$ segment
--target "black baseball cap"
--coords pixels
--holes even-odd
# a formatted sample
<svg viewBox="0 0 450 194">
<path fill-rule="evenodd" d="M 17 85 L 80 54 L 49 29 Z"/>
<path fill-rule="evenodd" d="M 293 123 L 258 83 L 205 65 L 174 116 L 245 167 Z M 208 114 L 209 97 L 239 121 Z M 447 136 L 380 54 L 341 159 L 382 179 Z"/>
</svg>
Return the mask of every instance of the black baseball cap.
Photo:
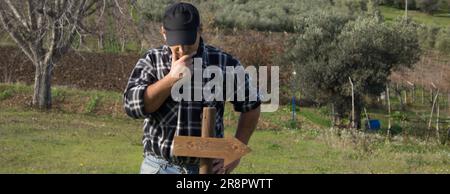
<svg viewBox="0 0 450 194">
<path fill-rule="evenodd" d="M 163 26 L 166 32 L 167 43 L 169 46 L 180 45 L 191 45 L 195 43 L 200 24 L 200 18 L 199 13 L 196 7 L 191 4 L 187 3 L 179 2 L 180 3 L 175 3 L 166 8 L 165 13 L 163 19 Z"/>
</svg>

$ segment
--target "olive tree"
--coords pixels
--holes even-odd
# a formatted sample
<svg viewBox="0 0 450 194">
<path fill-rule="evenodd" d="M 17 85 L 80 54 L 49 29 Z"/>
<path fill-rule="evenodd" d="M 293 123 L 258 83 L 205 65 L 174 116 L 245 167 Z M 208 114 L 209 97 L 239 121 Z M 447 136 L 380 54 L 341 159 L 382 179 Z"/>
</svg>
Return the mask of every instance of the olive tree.
<svg viewBox="0 0 450 194">
<path fill-rule="evenodd" d="M 379 17 L 368 15 L 356 17 L 330 12 L 324 12 L 313 16 L 305 20 L 307 26 L 302 33 L 294 38 L 292 48 L 286 56 L 287 60 L 292 61 L 296 66 L 296 70 L 300 75 L 298 80 L 306 96 L 320 103 L 333 103 L 336 113 L 336 120 L 341 120 L 351 107 L 351 90 L 349 78 L 353 81 L 355 95 L 355 118 L 351 118 L 355 121 L 356 128 L 360 128 L 360 114 L 364 104 L 363 95 L 378 95 L 384 90 L 393 69 L 404 67 L 410 68 L 420 58 L 420 49 L 414 25 L 409 21 L 398 20 L 392 24 L 384 23 Z"/>
<path fill-rule="evenodd" d="M 3 28 L 12 38 L 25 55 L 35 66 L 33 105 L 42 109 L 47 109 L 51 107 L 51 82 L 52 72 L 54 65 L 63 55 L 67 53 L 76 37 L 85 32 L 85 27 L 82 22 L 96 10 L 103 1 L 97 0 L 43 0 L 39 1 L 33 0 L 17 0 L 13 1 L 7 0 L 2 0 L 0 3 L 0 18 Z"/>
</svg>

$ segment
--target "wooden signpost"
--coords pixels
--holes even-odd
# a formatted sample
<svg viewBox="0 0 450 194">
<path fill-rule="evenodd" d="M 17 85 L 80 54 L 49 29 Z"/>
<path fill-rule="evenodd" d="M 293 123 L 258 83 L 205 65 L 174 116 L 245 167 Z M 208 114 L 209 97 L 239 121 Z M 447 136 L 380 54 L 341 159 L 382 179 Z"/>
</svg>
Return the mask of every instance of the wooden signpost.
<svg viewBox="0 0 450 194">
<path fill-rule="evenodd" d="M 212 174 L 212 159 L 224 159 L 224 166 L 226 166 L 237 160 L 252 150 L 237 139 L 233 137 L 223 138 L 214 138 L 215 119 L 216 109 L 208 107 L 203 109 L 202 128 L 202 137 L 182 136 L 175 136 L 174 141 L 173 153 L 175 156 L 194 157 L 201 158 L 199 174 Z"/>
</svg>

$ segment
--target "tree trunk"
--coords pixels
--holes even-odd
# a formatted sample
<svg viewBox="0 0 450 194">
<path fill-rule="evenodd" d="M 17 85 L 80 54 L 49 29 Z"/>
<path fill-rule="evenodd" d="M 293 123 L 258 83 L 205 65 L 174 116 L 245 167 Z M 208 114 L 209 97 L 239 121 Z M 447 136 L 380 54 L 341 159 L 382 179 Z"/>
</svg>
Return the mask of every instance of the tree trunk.
<svg viewBox="0 0 450 194">
<path fill-rule="evenodd" d="M 33 106 L 38 108 L 41 109 L 50 109 L 51 107 L 51 80 L 53 64 L 49 63 L 51 64 L 40 64 L 36 65 L 35 76 L 34 94 L 33 97 Z"/>
<path fill-rule="evenodd" d="M 333 104 L 334 119 L 335 125 L 339 128 L 343 127 L 342 122 L 343 117 L 344 119 L 345 111 L 343 107 L 342 104 L 336 103 L 338 104 Z M 348 128 L 348 126 L 344 126 L 347 128 Z"/>
<path fill-rule="evenodd" d="M 360 103 L 357 103 L 356 107 L 355 105 L 355 111 L 354 126 L 357 129 L 361 129 L 361 121 L 362 105 L 361 107 Z"/>
<path fill-rule="evenodd" d="M 395 93 L 396 93 L 399 100 L 400 105 L 400 109 L 403 110 L 405 110 L 405 106 L 403 105 L 405 105 L 402 97 L 402 92 L 399 88 L 398 82 L 396 85 Z"/>
</svg>

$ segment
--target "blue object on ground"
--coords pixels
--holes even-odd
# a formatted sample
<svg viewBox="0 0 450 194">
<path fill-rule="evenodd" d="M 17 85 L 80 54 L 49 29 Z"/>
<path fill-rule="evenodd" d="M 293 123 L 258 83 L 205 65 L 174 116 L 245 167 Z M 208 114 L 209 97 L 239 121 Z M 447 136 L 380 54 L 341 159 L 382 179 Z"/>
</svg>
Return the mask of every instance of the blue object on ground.
<svg viewBox="0 0 450 194">
<path fill-rule="evenodd" d="M 381 124 L 380 120 L 372 119 L 374 120 L 369 120 L 369 122 L 366 122 L 366 128 L 370 130 L 380 130 L 381 128 Z"/>
</svg>

